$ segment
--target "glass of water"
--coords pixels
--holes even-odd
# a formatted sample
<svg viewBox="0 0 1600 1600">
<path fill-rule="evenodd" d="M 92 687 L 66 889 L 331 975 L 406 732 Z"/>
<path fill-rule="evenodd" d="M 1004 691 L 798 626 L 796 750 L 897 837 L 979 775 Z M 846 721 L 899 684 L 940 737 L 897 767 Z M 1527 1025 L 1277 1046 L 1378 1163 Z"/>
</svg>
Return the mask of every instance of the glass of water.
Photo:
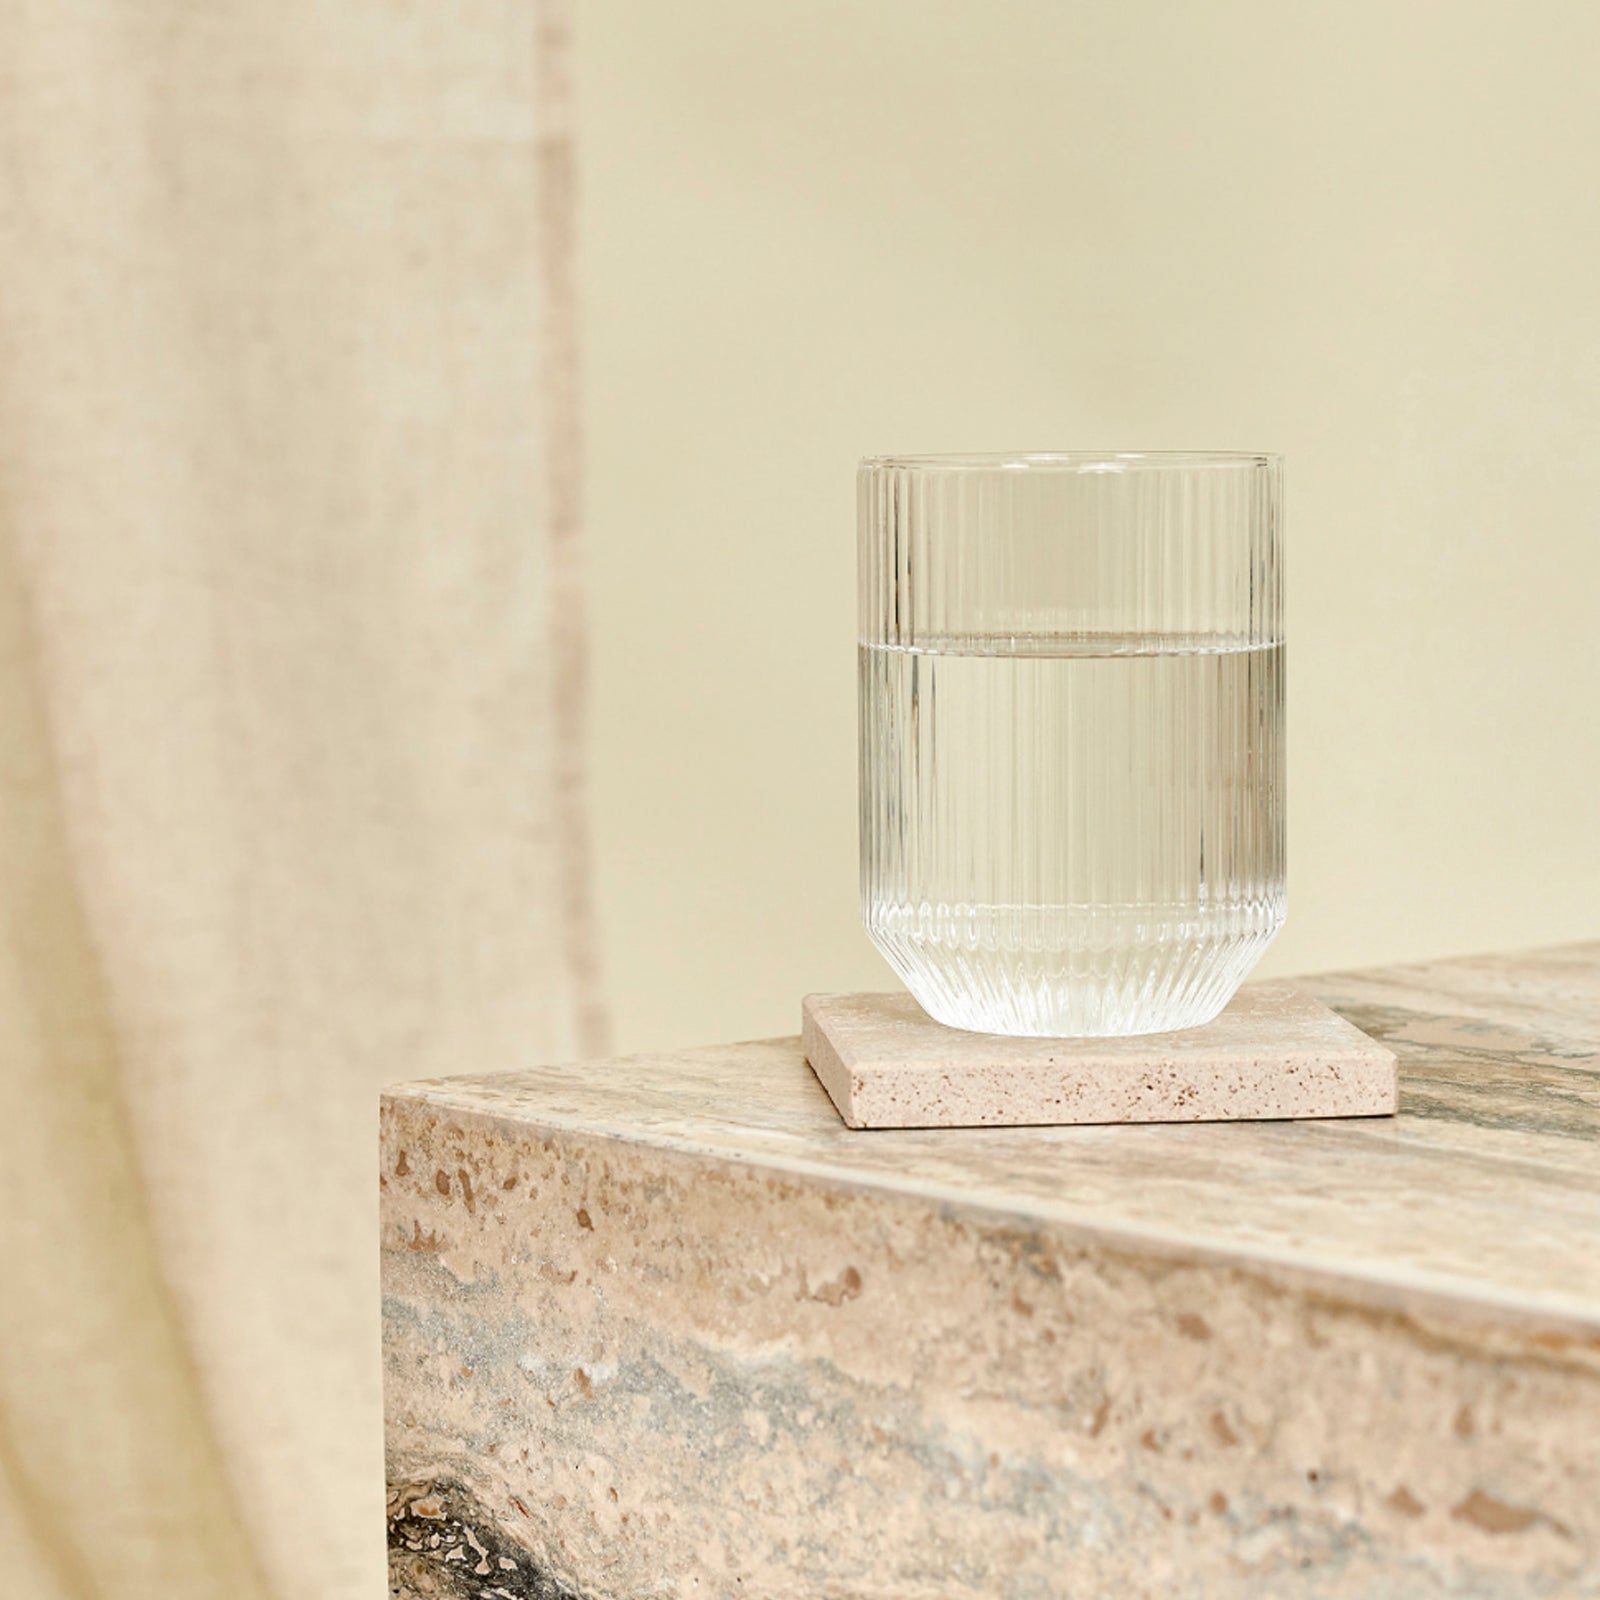
<svg viewBox="0 0 1600 1600">
<path fill-rule="evenodd" d="M 1279 457 L 1252 453 L 1061 454 L 871 458 L 859 468 L 860 843 L 863 920 L 870 937 L 923 1008 L 940 1023 L 1012 1036 L 1108 1036 L 1179 1030 L 1207 1022 L 1225 1005 L 1285 921 L 1282 473 Z"/>
</svg>

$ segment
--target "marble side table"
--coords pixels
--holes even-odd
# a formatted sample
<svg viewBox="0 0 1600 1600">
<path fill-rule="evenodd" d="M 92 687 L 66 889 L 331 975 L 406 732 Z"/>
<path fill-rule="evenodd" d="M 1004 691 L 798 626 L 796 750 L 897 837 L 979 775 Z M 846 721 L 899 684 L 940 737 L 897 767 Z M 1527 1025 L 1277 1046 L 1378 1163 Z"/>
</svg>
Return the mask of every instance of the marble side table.
<svg viewBox="0 0 1600 1600">
<path fill-rule="evenodd" d="M 687 1596 L 793 1600 L 1028 1600 L 1032 1597 L 1518 1597 L 1600 1597 L 1600 945 L 1329 976 L 1306 987 L 1400 1055 L 1401 1114 L 1379 1121 L 868 1132 L 846 1130 L 791 1039 L 407 1085 L 386 1096 L 382 1138 L 384 1329 L 392 1593 L 402 1597 L 599 1600 Z"/>
</svg>

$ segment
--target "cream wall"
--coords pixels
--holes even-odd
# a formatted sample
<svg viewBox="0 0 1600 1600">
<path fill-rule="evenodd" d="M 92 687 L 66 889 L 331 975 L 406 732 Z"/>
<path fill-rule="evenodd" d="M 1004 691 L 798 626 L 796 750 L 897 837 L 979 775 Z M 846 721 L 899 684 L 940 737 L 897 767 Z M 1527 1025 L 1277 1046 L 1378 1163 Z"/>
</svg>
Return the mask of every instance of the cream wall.
<svg viewBox="0 0 1600 1600">
<path fill-rule="evenodd" d="M 1588 5 L 1224 0 L 1202 5 L 687 0 L 669 7 L 586 0 L 578 14 L 594 805 L 606 974 L 622 1050 L 791 1032 L 801 991 L 889 981 L 857 925 L 855 877 L 853 462 L 863 452 L 919 449 L 1245 447 L 1283 450 L 1289 459 L 1291 683 L 1291 919 L 1263 970 L 1286 973 L 1600 934 L 1600 538 L 1600 10 Z"/>
</svg>

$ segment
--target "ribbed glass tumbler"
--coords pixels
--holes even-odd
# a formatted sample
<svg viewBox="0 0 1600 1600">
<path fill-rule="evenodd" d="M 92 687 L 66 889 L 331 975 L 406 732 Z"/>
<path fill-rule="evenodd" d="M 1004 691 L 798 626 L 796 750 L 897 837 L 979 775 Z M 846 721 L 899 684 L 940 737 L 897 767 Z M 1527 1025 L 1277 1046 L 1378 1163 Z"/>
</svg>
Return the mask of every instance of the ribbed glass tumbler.
<svg viewBox="0 0 1600 1600">
<path fill-rule="evenodd" d="M 1281 461 L 1270 455 L 1228 453 L 912 457 L 866 460 L 859 472 L 860 841 L 863 918 L 869 935 L 923 1008 L 938 1021 L 965 1029 L 1014 1035 L 1099 1036 L 1171 1031 L 1206 1023 L 1224 1006 L 1284 922 L 1285 902 Z"/>
</svg>

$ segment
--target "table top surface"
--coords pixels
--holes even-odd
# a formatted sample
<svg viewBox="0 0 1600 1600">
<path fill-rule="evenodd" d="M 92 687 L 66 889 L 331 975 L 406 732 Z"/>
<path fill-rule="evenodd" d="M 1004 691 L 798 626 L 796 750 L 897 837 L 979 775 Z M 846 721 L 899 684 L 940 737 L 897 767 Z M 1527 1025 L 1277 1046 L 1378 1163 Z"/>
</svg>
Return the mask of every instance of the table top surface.
<svg viewBox="0 0 1600 1600">
<path fill-rule="evenodd" d="M 1600 942 L 1526 953 L 1445 960 L 1296 980 L 1306 989 L 1398 1053 L 1401 1091 L 1397 1117 L 1322 1121 L 860 1132 L 846 1129 L 791 1038 L 401 1085 L 389 1097 L 531 1130 L 555 1130 L 695 1153 L 834 1182 L 1009 1213 L 1163 1250 L 1214 1255 L 1333 1280 L 1387 1305 L 1420 1298 L 1551 1323 L 1585 1340 L 1600 1334 Z"/>
</svg>

